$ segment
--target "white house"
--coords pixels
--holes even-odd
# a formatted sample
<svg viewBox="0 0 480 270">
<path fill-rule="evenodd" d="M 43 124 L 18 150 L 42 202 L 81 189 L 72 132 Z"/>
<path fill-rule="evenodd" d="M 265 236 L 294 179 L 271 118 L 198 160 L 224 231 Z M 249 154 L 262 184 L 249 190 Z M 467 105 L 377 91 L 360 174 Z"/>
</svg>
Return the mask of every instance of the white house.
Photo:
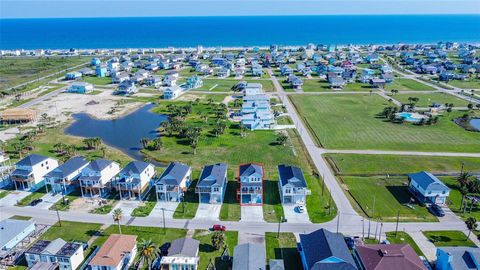
<svg viewBox="0 0 480 270">
<path fill-rule="evenodd" d="M 118 191 L 120 195 L 120 199 L 129 199 L 136 196 L 137 199 L 142 200 L 142 195 L 143 191 L 147 188 L 149 183 L 155 174 L 155 170 L 153 165 L 149 163 L 138 161 L 132 161 L 124 168 L 120 172 L 112 185 Z"/>
<path fill-rule="evenodd" d="M 97 196 L 103 197 L 108 193 L 107 189 L 108 185 L 113 178 L 120 172 L 120 167 L 118 163 L 109 160 L 103 159 L 98 159 L 90 162 L 86 167 L 82 169 L 81 174 L 79 178 L 79 183 L 81 191 L 82 197 L 85 195 L 89 195 L 90 197 Z"/>
<path fill-rule="evenodd" d="M 423 203 L 432 203 L 441 205 L 445 204 L 450 192 L 450 190 L 447 186 L 431 173 L 424 171 L 408 175 L 409 185 L 409 189 L 418 200 Z"/>
<path fill-rule="evenodd" d="M 173 87 L 169 87 L 165 88 L 164 92 L 163 93 L 163 99 L 165 99 L 170 100 L 175 99 L 180 96 L 183 92 L 182 88 L 178 86 L 171 86 Z"/>
<path fill-rule="evenodd" d="M 34 233 L 35 229 L 35 225 L 34 222 L 25 220 L 5 219 L 0 222 L 0 251 L 7 251 L 13 248 L 24 239 L 28 236 Z"/>
<path fill-rule="evenodd" d="M 199 241 L 191 238 L 180 238 L 172 241 L 171 246 L 169 247 L 167 256 L 163 256 L 160 261 L 161 269 L 168 270 L 197 270 L 199 262 Z"/>
<path fill-rule="evenodd" d="M 163 173 L 160 178 L 155 184 L 157 200 L 160 201 L 180 201 L 191 182 L 191 175 L 192 171 L 191 167 L 185 164 L 178 162 L 171 162 Z"/>
<path fill-rule="evenodd" d="M 278 166 L 279 181 L 278 181 L 281 200 L 283 204 L 302 204 L 302 205 L 306 203 L 306 196 L 310 194 L 310 190 L 308 190 L 305 178 L 301 168 L 295 166 L 282 164 Z"/>
<path fill-rule="evenodd" d="M 58 161 L 54 159 L 36 154 L 32 154 L 19 161 L 15 164 L 15 170 L 11 174 L 11 178 L 14 183 L 16 189 L 20 188 L 25 189 L 35 190 L 44 184 L 44 176 L 58 166 Z"/>
<path fill-rule="evenodd" d="M 76 156 L 68 160 L 67 161 L 48 173 L 45 177 L 46 189 L 48 193 L 48 185 L 50 185 L 53 193 L 58 193 L 67 194 L 73 190 L 75 182 L 79 177 L 82 171 L 89 163 L 84 157 L 80 156 Z"/>
<path fill-rule="evenodd" d="M 244 95 L 249 95 L 247 96 L 254 95 L 258 95 L 263 94 L 263 85 L 259 83 L 247 83 L 245 87 L 244 88 Z"/>
<path fill-rule="evenodd" d="M 117 270 L 128 269 L 132 263 L 135 258 L 137 253 L 136 240 L 138 236 L 132 235 L 127 235 L 111 234 L 99 250 L 88 264 L 91 270 Z"/>
<path fill-rule="evenodd" d="M 39 240 L 36 242 L 24 253 L 28 266 L 31 267 L 38 262 L 42 262 L 59 263 L 59 269 L 66 270 L 74 270 L 78 268 L 84 259 L 84 254 L 83 245 L 79 243 L 71 242 L 67 242 L 60 238 L 56 238 L 58 239 L 52 241 L 44 240 Z"/>
</svg>

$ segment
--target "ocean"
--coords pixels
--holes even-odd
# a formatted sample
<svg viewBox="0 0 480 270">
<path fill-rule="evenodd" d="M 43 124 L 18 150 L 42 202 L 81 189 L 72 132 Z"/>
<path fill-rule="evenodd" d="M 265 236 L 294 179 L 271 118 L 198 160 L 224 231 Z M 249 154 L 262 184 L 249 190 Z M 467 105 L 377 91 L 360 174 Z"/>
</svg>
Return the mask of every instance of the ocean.
<svg viewBox="0 0 480 270">
<path fill-rule="evenodd" d="M 164 17 L 116 18 L 34 19 L 0 19 L 0 49 L 34 49 L 101 48 L 131 48 L 194 47 L 198 45 L 231 47 L 236 46 L 262 46 L 274 44 L 283 45 L 304 45 L 308 43 L 323 44 L 383 44 L 406 43 L 427 43 L 443 41 L 470 42 L 480 43 L 480 15 L 331 15 L 327 16 L 263 16 L 241 17 Z"/>
</svg>

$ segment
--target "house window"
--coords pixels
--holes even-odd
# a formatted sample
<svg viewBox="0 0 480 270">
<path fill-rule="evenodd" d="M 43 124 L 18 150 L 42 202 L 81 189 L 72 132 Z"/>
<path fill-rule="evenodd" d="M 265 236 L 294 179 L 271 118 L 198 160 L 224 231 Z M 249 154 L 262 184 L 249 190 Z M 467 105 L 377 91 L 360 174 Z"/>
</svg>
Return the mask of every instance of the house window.
<svg viewBox="0 0 480 270">
<path fill-rule="evenodd" d="M 50 262 L 53 262 L 51 263 L 55 262 L 55 257 L 50 257 L 49 260 L 50 258 Z"/>
<path fill-rule="evenodd" d="M 35 256 L 31 254 L 30 253 L 29 258 L 32 262 L 33 261 L 35 260 Z"/>
<path fill-rule="evenodd" d="M 291 188 L 286 188 L 285 191 L 285 193 L 289 194 L 290 192 L 291 194 Z"/>
<path fill-rule="evenodd" d="M 219 192 L 219 188 L 218 187 L 214 187 L 213 190 L 213 192 Z"/>
<path fill-rule="evenodd" d="M 42 255 L 40 255 L 40 261 L 43 262 L 47 262 L 47 260 L 46 256 Z"/>
</svg>

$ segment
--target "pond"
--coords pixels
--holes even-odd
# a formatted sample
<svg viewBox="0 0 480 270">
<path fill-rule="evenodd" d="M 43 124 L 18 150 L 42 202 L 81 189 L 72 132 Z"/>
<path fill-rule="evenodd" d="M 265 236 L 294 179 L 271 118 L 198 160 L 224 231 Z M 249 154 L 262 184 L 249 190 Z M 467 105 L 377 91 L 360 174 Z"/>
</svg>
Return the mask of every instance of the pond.
<svg viewBox="0 0 480 270">
<path fill-rule="evenodd" d="M 480 118 L 475 118 L 477 119 L 471 119 L 470 121 L 470 125 L 475 129 L 479 131 L 480 131 Z"/>
<path fill-rule="evenodd" d="M 133 112 L 121 118 L 110 120 L 101 120 L 93 118 L 87 114 L 82 113 L 73 115 L 76 121 L 66 128 L 65 133 L 69 135 L 84 137 L 100 137 L 104 143 L 115 148 L 120 150 L 134 159 L 139 160 L 144 160 L 143 156 L 139 151 L 141 147 L 140 139 L 145 138 L 154 139 L 157 135 L 156 130 L 160 123 L 167 120 L 167 116 L 153 113 L 149 111 L 156 105 L 154 104 L 148 104 Z"/>
</svg>

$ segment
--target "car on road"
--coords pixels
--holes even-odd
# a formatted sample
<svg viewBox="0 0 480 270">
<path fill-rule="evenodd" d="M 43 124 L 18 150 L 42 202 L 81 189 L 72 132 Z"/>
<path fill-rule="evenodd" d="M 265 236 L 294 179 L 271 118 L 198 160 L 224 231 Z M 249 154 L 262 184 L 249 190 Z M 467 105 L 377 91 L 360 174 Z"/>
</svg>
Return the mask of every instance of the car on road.
<svg viewBox="0 0 480 270">
<path fill-rule="evenodd" d="M 215 231 L 225 231 L 226 229 L 226 227 L 222 225 L 216 224 L 214 226 L 213 224 L 212 230 Z"/>
<path fill-rule="evenodd" d="M 305 211 L 305 209 L 303 205 L 300 205 L 295 207 L 295 211 L 298 213 L 304 213 Z"/>
<path fill-rule="evenodd" d="M 42 199 L 34 199 L 36 200 L 31 201 L 29 205 L 31 206 L 35 206 L 43 201 Z"/>
<path fill-rule="evenodd" d="M 439 205 L 435 204 L 431 204 L 429 208 L 429 210 L 432 214 L 436 216 L 441 217 L 445 216 L 445 212 L 444 211 Z"/>
</svg>

